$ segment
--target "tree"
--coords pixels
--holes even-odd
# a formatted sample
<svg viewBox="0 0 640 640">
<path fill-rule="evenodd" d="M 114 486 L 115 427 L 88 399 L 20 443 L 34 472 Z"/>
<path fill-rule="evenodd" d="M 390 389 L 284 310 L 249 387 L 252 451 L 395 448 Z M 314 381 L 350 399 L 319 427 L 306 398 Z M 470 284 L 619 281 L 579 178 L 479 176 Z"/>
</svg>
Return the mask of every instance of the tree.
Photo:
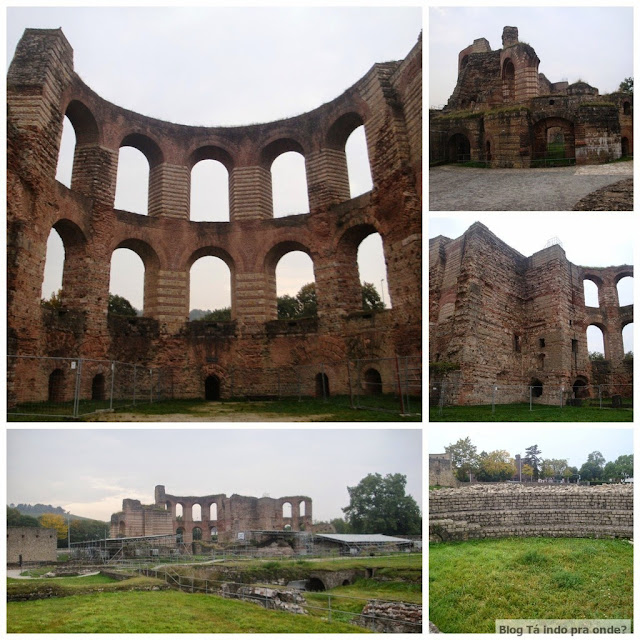
<svg viewBox="0 0 640 640">
<path fill-rule="evenodd" d="M 199 320 L 203 321 L 212 322 L 225 322 L 231 320 L 231 307 L 226 307 L 214 310 L 208 312 L 202 316 Z"/>
<path fill-rule="evenodd" d="M 378 291 L 372 283 L 364 282 L 362 285 L 362 299 L 363 309 L 367 311 L 378 311 L 383 310 L 386 308 L 380 297 Z"/>
<path fill-rule="evenodd" d="M 101 539 L 107 536 L 110 528 L 108 523 L 91 519 L 77 518 L 70 521 L 70 537 L 72 543 Z"/>
<path fill-rule="evenodd" d="M 620 84 L 619 87 L 619 91 L 627 93 L 633 93 L 633 87 L 634 81 L 632 77 L 627 77 L 629 78 L 625 78 Z"/>
<path fill-rule="evenodd" d="M 604 354 L 600 352 L 595 351 L 593 352 L 589 352 L 589 359 L 593 361 L 601 361 L 605 360 L 605 358 Z"/>
<path fill-rule="evenodd" d="M 631 350 L 624 354 L 623 360 L 629 361 L 633 361 L 633 351 Z"/>
<path fill-rule="evenodd" d="M 537 445 L 533 445 L 525 449 L 526 455 L 524 459 L 524 462 L 532 467 L 533 471 L 533 479 L 537 481 L 539 478 L 539 472 L 541 464 L 541 460 L 540 456 L 541 452 Z"/>
<path fill-rule="evenodd" d="M 335 518 L 330 520 L 330 523 L 334 528 L 337 534 L 345 534 L 352 533 L 351 528 L 348 522 L 347 522 L 342 518 Z"/>
<path fill-rule="evenodd" d="M 452 468 L 458 480 L 463 481 L 469 481 L 469 473 L 476 473 L 479 465 L 479 459 L 476 448 L 471 442 L 469 437 L 464 439 L 460 439 L 454 444 L 445 447 L 445 452 L 450 454 L 451 458 Z"/>
<path fill-rule="evenodd" d="M 293 297 L 287 294 L 277 297 L 277 314 L 279 319 L 292 319 L 298 317 L 298 301 Z"/>
<path fill-rule="evenodd" d="M 542 462 L 540 477 L 547 478 L 553 478 L 560 481 L 565 476 L 565 472 L 568 467 L 568 461 L 565 459 L 547 459 Z"/>
<path fill-rule="evenodd" d="M 26 527 L 41 527 L 38 519 L 32 516 L 21 514 L 18 509 L 7 506 L 7 526 Z"/>
<path fill-rule="evenodd" d="M 398 473 L 394 474 L 388 474 L 383 478 L 379 473 L 369 474 L 355 487 L 347 487 L 350 498 L 350 504 L 342 509 L 345 514 L 345 518 L 354 533 L 377 533 L 389 535 L 401 535 L 420 534 L 422 526 L 420 510 L 414 498 L 405 494 L 406 476 Z"/>
<path fill-rule="evenodd" d="M 316 294 L 315 283 L 308 283 L 301 288 L 296 297 L 298 304 L 298 312 L 301 317 L 313 317 L 317 316 L 317 298 Z"/>
<path fill-rule="evenodd" d="M 121 316 L 134 317 L 138 315 L 137 311 L 125 297 L 113 294 L 109 294 L 108 303 L 108 313 Z"/>
<path fill-rule="evenodd" d="M 528 464 L 524 464 L 522 467 L 522 476 L 523 476 L 530 481 L 533 476 L 534 472 L 534 469 Z"/>
<path fill-rule="evenodd" d="M 498 450 L 488 453 L 482 453 L 481 458 L 480 467 L 477 473 L 478 479 L 482 481 L 505 481 L 510 479 L 516 474 L 516 467 L 514 462 L 507 451 L 503 450 Z"/>
<path fill-rule="evenodd" d="M 601 480 L 603 478 L 605 459 L 599 451 L 594 451 L 588 455 L 587 461 L 582 466 L 579 472 L 581 479 L 591 481 Z"/>
<path fill-rule="evenodd" d="M 633 477 L 633 454 L 620 456 L 614 461 L 607 462 L 603 470 L 603 479 L 609 481 L 619 481 L 627 477 Z"/>
<path fill-rule="evenodd" d="M 68 531 L 66 518 L 59 514 L 43 514 L 38 519 L 42 527 L 47 528 L 54 528 L 57 532 L 57 537 L 59 541 L 66 539 Z"/>
<path fill-rule="evenodd" d="M 41 305 L 46 308 L 53 309 L 59 309 L 63 307 L 61 297 L 62 291 L 60 288 L 57 292 L 53 292 L 48 300 L 41 299 Z"/>
</svg>

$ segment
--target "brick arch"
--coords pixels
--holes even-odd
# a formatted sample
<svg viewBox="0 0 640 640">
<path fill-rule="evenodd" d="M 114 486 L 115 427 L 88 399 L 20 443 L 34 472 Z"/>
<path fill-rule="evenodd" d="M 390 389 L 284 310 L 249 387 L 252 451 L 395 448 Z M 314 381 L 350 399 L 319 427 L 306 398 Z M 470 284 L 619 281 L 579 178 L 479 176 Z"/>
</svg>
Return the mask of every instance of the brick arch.
<svg viewBox="0 0 640 640">
<path fill-rule="evenodd" d="M 196 164 L 203 160 L 214 160 L 220 162 L 227 170 L 230 174 L 236 163 L 233 155 L 225 147 L 215 144 L 208 144 L 197 147 L 190 155 L 187 160 L 187 166 L 190 172 Z"/>
<path fill-rule="evenodd" d="M 158 255 L 154 249 L 146 241 L 135 238 L 129 238 L 120 241 L 111 253 L 116 250 L 122 248 L 128 249 L 134 251 L 142 260 L 146 270 L 149 268 L 159 268 L 160 264 L 160 260 Z"/>
<path fill-rule="evenodd" d="M 270 170 L 273 163 L 277 158 L 284 153 L 291 152 L 295 152 L 299 153 L 306 158 L 306 152 L 303 146 L 299 140 L 290 136 L 280 137 L 268 143 L 261 149 L 260 156 L 260 166 L 266 170 Z"/>
<path fill-rule="evenodd" d="M 296 240 L 282 240 L 275 245 L 265 254 L 264 263 L 264 268 L 267 275 L 275 274 L 275 270 L 280 259 L 290 252 L 299 251 L 308 254 L 315 266 L 314 255 L 308 246 Z"/>
<path fill-rule="evenodd" d="M 537 120 L 533 126 L 533 151 L 534 157 L 543 157 L 547 155 L 547 147 L 548 143 L 547 136 L 548 129 L 559 127 L 564 135 L 564 158 L 575 158 L 575 132 L 574 123 L 568 119 L 556 117 L 548 117 Z"/>
<path fill-rule="evenodd" d="M 353 131 L 359 127 L 365 125 L 365 121 L 362 115 L 354 110 L 343 114 L 333 121 L 329 127 L 325 139 L 325 143 L 327 148 L 340 151 L 344 151 L 347 140 Z"/>
<path fill-rule="evenodd" d="M 134 132 L 124 135 L 118 148 L 130 146 L 136 149 L 142 153 L 148 160 L 150 170 L 159 165 L 164 161 L 164 156 L 160 144 L 148 135 Z"/>
<path fill-rule="evenodd" d="M 98 142 L 100 135 L 98 123 L 91 110 L 81 101 L 77 99 L 72 99 L 68 104 L 64 113 L 71 123 L 73 127 L 76 138 L 76 145 L 92 144 Z"/>
<path fill-rule="evenodd" d="M 625 266 L 618 272 L 616 274 L 614 278 L 614 284 L 617 285 L 620 280 L 626 277 L 634 277 L 633 267 Z"/>
</svg>

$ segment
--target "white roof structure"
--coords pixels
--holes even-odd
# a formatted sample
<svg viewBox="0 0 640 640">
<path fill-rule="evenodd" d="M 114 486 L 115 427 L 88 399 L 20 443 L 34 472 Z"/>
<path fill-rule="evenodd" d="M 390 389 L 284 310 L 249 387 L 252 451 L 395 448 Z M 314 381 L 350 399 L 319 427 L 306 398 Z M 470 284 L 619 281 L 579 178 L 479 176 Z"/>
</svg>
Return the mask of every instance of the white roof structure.
<svg viewBox="0 0 640 640">
<path fill-rule="evenodd" d="M 323 538 L 347 544 L 398 544 L 403 543 L 410 544 L 412 541 L 408 539 L 389 536 L 381 534 L 315 534 L 316 537 Z"/>
</svg>

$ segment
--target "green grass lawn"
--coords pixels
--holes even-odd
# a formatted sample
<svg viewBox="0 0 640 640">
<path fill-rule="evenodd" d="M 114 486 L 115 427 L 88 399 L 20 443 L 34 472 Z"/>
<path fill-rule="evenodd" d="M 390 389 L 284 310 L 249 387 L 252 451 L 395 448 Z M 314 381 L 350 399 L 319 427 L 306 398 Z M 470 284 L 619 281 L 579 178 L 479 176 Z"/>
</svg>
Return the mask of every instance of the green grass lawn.
<svg viewBox="0 0 640 640">
<path fill-rule="evenodd" d="M 239 399 L 210 403 L 200 399 L 168 400 L 125 407 L 121 410 L 128 415 L 157 416 L 180 414 L 187 416 L 206 416 L 208 412 L 229 417 L 233 414 L 263 414 L 270 417 L 284 416 L 304 418 L 308 415 L 312 421 L 342 422 L 361 421 L 407 421 L 421 421 L 421 398 L 411 398 L 409 404 L 410 415 L 401 415 L 401 407 L 400 400 L 391 394 L 386 395 L 362 397 L 355 400 L 359 408 L 351 409 L 349 396 L 332 396 L 326 400 L 315 398 L 286 398 L 270 400 L 248 401 Z M 20 405 L 15 411 L 38 414 L 49 413 L 60 414 L 47 417 L 40 415 L 8 415 L 8 421 L 65 421 L 72 420 L 72 406 L 62 405 L 53 408 L 33 405 Z M 91 416 L 87 414 L 86 419 L 91 420 Z M 87 404 L 86 412 L 91 408 Z"/>
<path fill-rule="evenodd" d="M 444 407 L 441 416 L 439 407 L 430 407 L 429 414 L 429 422 L 449 421 L 456 422 L 557 422 L 633 422 L 633 410 L 625 408 L 619 409 L 588 407 L 577 407 L 569 406 L 559 407 L 535 404 L 531 412 L 528 403 L 521 404 L 497 405 L 493 414 L 491 405 L 471 406 L 454 406 Z"/>
<path fill-rule="evenodd" d="M 494 633 L 496 619 L 616 619 L 631 619 L 633 615 L 633 546 L 626 540 L 585 539 L 507 538 L 508 539 L 431 544 L 429 552 L 429 617 L 443 633 Z"/>
<path fill-rule="evenodd" d="M 328 622 L 314 617 L 266 610 L 259 605 L 212 596 L 171 591 L 151 592 L 100 593 L 24 602 L 7 603 L 7 632 L 12 633 L 350 633 L 365 632 L 357 626 L 338 622 Z"/>
</svg>

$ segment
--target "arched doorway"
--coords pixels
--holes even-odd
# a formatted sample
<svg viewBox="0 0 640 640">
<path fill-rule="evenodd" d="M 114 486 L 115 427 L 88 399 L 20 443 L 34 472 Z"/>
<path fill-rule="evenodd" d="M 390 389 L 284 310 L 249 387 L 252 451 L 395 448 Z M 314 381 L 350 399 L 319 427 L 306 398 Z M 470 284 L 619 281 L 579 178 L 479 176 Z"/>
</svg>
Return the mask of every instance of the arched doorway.
<svg viewBox="0 0 640 640">
<path fill-rule="evenodd" d="M 48 402 L 62 402 L 64 399 L 64 390 L 63 386 L 64 380 L 64 372 L 60 369 L 56 369 L 49 375 L 48 388 Z"/>
<path fill-rule="evenodd" d="M 374 368 L 369 368 L 364 374 L 364 390 L 368 393 L 375 395 L 382 394 L 382 382 L 380 373 Z"/>
<path fill-rule="evenodd" d="M 324 398 L 329 397 L 329 383 L 328 376 L 324 373 L 318 373 L 315 377 L 315 396 L 319 398 Z"/>
<path fill-rule="evenodd" d="M 531 390 L 531 396 L 534 398 L 538 398 L 542 396 L 543 390 L 543 383 L 538 379 L 533 379 L 530 384 Z"/>
<path fill-rule="evenodd" d="M 467 137 L 461 133 L 455 133 L 449 140 L 448 148 L 449 154 L 449 161 L 458 163 L 470 161 L 470 143 Z"/>
<path fill-rule="evenodd" d="M 575 136 L 573 123 L 565 119 L 552 117 L 542 119 L 535 124 L 533 132 L 534 136 L 533 147 L 533 161 L 539 161 L 544 160 L 546 165 L 557 163 L 564 165 L 575 162 Z"/>
<path fill-rule="evenodd" d="M 629 154 L 629 140 L 626 136 L 621 139 L 621 145 L 622 157 L 627 157 Z"/>
<path fill-rule="evenodd" d="M 220 378 L 215 375 L 211 375 L 206 378 L 205 383 L 205 399 L 209 401 L 215 401 L 220 400 Z"/>
<path fill-rule="evenodd" d="M 103 374 L 98 374 L 93 378 L 92 385 L 92 397 L 91 395 L 93 401 L 105 401 L 105 379 Z"/>
<path fill-rule="evenodd" d="M 589 397 L 589 393 L 586 379 L 582 378 L 577 378 L 574 382 L 572 386 L 574 398 L 579 399 L 585 398 Z"/>
</svg>

